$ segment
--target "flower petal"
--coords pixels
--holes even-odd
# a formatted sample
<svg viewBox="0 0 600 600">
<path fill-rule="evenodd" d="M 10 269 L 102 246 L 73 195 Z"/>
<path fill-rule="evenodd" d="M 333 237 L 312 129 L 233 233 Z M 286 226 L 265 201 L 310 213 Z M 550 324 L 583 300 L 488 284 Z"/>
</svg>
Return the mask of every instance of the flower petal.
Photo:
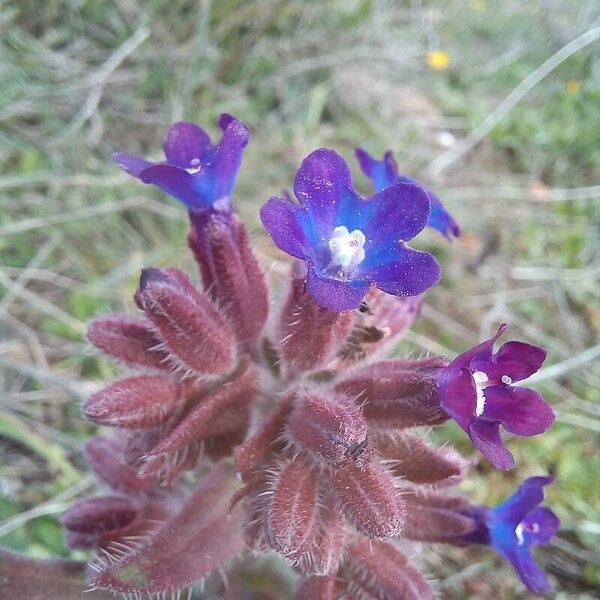
<svg viewBox="0 0 600 600">
<path fill-rule="evenodd" d="M 303 228 L 303 218 L 306 212 L 300 206 L 284 199 L 273 197 L 266 202 L 260 209 L 260 217 L 263 225 L 279 249 L 297 258 L 312 258 L 313 252 L 310 242 Z"/>
<path fill-rule="evenodd" d="M 146 169 L 160 163 L 153 163 L 139 157 L 118 152 L 118 153 L 113 154 L 112 158 L 114 162 L 129 174 L 135 177 L 139 177 L 141 172 Z"/>
<path fill-rule="evenodd" d="M 487 369 L 492 360 L 494 343 L 503 333 L 507 326 L 506 324 L 501 324 L 498 329 L 495 335 L 456 357 L 447 368 L 457 374 L 462 368 L 472 368 L 473 371 Z M 472 367 L 472 363 L 477 365 Z"/>
<path fill-rule="evenodd" d="M 337 214 L 345 209 L 349 199 L 351 203 L 354 197 L 348 199 L 348 192 L 351 188 L 351 174 L 343 158 L 335 151 L 324 147 L 314 151 L 305 158 L 295 176 L 294 191 L 300 203 L 308 209 L 311 219 L 324 236 L 328 236 L 336 225 L 345 225 L 350 228 L 350 223 L 336 223 Z"/>
<path fill-rule="evenodd" d="M 507 539 L 503 539 L 501 544 L 493 541 L 494 548 L 503 555 L 506 560 L 511 564 L 523 583 L 529 590 L 535 594 L 547 594 L 552 593 L 553 587 L 548 577 L 541 567 L 536 563 L 530 553 L 528 545 L 518 545 Z"/>
<path fill-rule="evenodd" d="M 307 289 L 320 306 L 336 312 L 351 310 L 358 308 L 364 296 L 370 287 L 370 283 L 360 282 L 345 282 L 333 279 L 323 278 L 316 273 L 312 263 L 309 267 L 307 282 Z"/>
<path fill-rule="evenodd" d="M 357 278 L 361 280 L 374 283 L 382 290 L 395 296 L 415 296 L 422 293 L 437 283 L 441 274 L 440 267 L 435 257 L 427 253 L 415 250 L 401 243 L 396 243 L 391 246 L 380 250 L 374 258 L 369 257 L 367 251 L 367 257 L 357 272 Z"/>
<path fill-rule="evenodd" d="M 468 369 L 464 368 L 455 372 L 447 367 L 438 375 L 438 388 L 444 410 L 453 418 L 464 431 L 468 433 L 468 426 L 475 412 L 477 401 L 477 395 L 475 385 L 471 373 Z"/>
<path fill-rule="evenodd" d="M 426 226 L 430 212 L 430 201 L 423 189 L 416 185 L 397 183 L 374 195 L 367 200 L 362 208 L 364 225 L 363 231 L 369 242 L 377 246 L 390 244 L 401 240 L 407 241 L 413 238 Z"/>
<path fill-rule="evenodd" d="M 499 423 L 480 419 L 476 419 L 469 424 L 468 433 L 474 445 L 496 468 L 506 470 L 512 468 L 515 463 L 513 455 L 506 448 L 499 432 Z"/>
<path fill-rule="evenodd" d="M 228 113 L 222 113 L 219 118 L 219 126 L 223 133 L 232 121 L 236 120 L 236 118 L 230 114 Z"/>
<path fill-rule="evenodd" d="M 500 382 L 503 376 L 508 376 L 513 381 L 520 381 L 530 376 L 539 370 L 547 355 L 546 351 L 542 348 L 517 341 L 511 341 L 504 344 L 499 350 L 493 358 L 493 364 L 487 365 L 483 368 L 490 380 Z"/>
<path fill-rule="evenodd" d="M 207 163 L 211 161 L 213 152 L 213 146 L 209 137 L 203 129 L 194 123 L 188 122 L 177 122 L 170 127 L 164 140 L 163 147 L 168 164 L 176 166 L 184 169 L 203 167 Z"/>
<path fill-rule="evenodd" d="M 396 182 L 398 175 L 398 169 L 391 151 L 386 153 L 382 161 L 376 160 L 363 149 L 359 147 L 355 149 L 355 154 L 358 160 L 360 167 L 364 174 L 372 180 L 376 192 L 382 191 Z"/>
<path fill-rule="evenodd" d="M 541 545 L 546 544 L 555 536 L 559 529 L 560 525 L 560 520 L 551 510 L 545 507 L 537 507 L 528 513 L 522 521 L 526 543 L 533 545 Z"/>
<path fill-rule="evenodd" d="M 555 419 L 553 410 L 538 392 L 530 389 L 505 385 L 498 385 L 485 388 L 484 392 L 486 400 L 482 418 L 487 420 L 500 422 L 509 432 L 522 436 L 533 436 L 543 433 L 551 426 Z"/>
<path fill-rule="evenodd" d="M 446 209 L 441 201 L 431 190 L 424 188 L 428 194 L 431 204 L 431 213 L 427 225 L 432 228 L 437 230 L 448 239 L 451 240 L 453 236 L 458 238 L 461 234 L 461 229 L 458 223 Z"/>
<path fill-rule="evenodd" d="M 547 476 L 538 476 L 536 477 L 531 477 L 524 481 L 514 494 L 493 509 L 494 517 L 512 525 L 513 529 L 524 519 L 527 514 L 541 504 L 544 498 L 544 494 L 543 487 L 553 482 L 554 478 Z"/>
<path fill-rule="evenodd" d="M 238 171 L 240 167 L 244 147 L 248 144 L 249 132 L 245 124 L 236 119 L 232 119 L 224 129 L 222 138 L 215 150 L 214 158 L 211 168 L 211 174 L 214 184 L 215 200 L 225 197 L 229 197 L 232 191 Z M 220 125 L 228 119 L 221 118 Z"/>
<path fill-rule="evenodd" d="M 154 184 L 168 194 L 180 200 L 191 210 L 202 208 L 207 208 L 211 205 L 204 201 L 202 195 L 198 193 L 195 178 L 183 169 L 169 165 L 154 165 L 141 171 L 139 177 L 145 183 L 150 184 Z"/>
</svg>

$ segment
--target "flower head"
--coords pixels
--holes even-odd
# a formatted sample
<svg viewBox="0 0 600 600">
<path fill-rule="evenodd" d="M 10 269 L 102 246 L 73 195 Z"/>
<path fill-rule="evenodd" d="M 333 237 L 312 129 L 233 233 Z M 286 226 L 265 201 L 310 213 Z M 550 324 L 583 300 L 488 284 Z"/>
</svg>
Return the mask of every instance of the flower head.
<svg viewBox="0 0 600 600">
<path fill-rule="evenodd" d="M 372 181 L 376 191 L 381 191 L 394 184 L 400 182 L 422 185 L 412 178 L 399 174 L 397 164 L 392 153 L 388 151 L 380 162 L 371 156 L 363 149 L 357 148 L 355 152 L 362 170 Z M 441 201 L 431 190 L 421 186 L 427 194 L 431 203 L 431 211 L 427 225 L 437 230 L 448 239 L 460 236 L 461 232 L 460 226 L 446 210 Z"/>
<path fill-rule="evenodd" d="M 489 544 L 511 564 L 526 587 L 535 594 L 547 594 L 553 591 L 552 585 L 544 572 L 531 557 L 531 547 L 548 543 L 558 530 L 560 522 L 557 516 L 548 508 L 540 506 L 544 498 L 543 487 L 554 481 L 552 477 L 538 477 L 528 478 L 512 496 L 494 508 L 482 507 L 473 507 L 469 515 L 476 521 L 476 528 L 471 532 L 463 536 L 460 542 Z"/>
<path fill-rule="evenodd" d="M 332 150 L 321 147 L 305 158 L 296 175 L 294 189 L 299 205 L 288 199 L 270 198 L 261 209 L 261 220 L 277 246 L 285 252 L 306 262 L 308 268 L 307 279 L 307 290 L 321 306 L 334 311 L 343 311 L 357 308 L 370 287 L 374 285 L 386 292 L 398 296 L 413 296 L 421 293 L 436 283 L 440 276 L 439 265 L 432 255 L 409 248 L 405 242 L 415 237 L 425 226 L 430 212 L 430 202 L 425 192 L 418 186 L 411 183 L 400 182 L 366 199 L 362 198 L 353 188 L 349 169 L 341 156 Z"/>
<path fill-rule="evenodd" d="M 196 124 L 188 122 L 180 122 L 173 124 L 167 132 L 163 146 L 167 161 L 156 163 L 122 153 L 116 153 L 112 158 L 125 171 L 145 183 L 155 185 L 168 194 L 183 202 L 192 213 L 204 211 L 211 208 L 228 212 L 230 208 L 230 197 L 240 165 L 243 150 L 248 141 L 248 129 L 242 122 L 230 115 L 223 113 L 218 121 L 222 132 L 222 137 L 219 143 L 214 145 L 205 131 Z"/>
<path fill-rule="evenodd" d="M 474 444 L 498 469 L 510 469 L 514 464 L 514 458 L 504 445 L 498 428 L 502 424 L 507 431 L 520 436 L 531 436 L 540 434 L 547 430 L 554 421 L 554 412 L 538 392 L 513 385 L 538 371 L 547 354 L 542 348 L 515 341 L 506 342 L 494 355 L 493 345 L 507 327 L 503 323 L 494 336 L 457 357 L 438 375 L 438 386 L 443 408 L 469 436 Z"/>
<path fill-rule="evenodd" d="M 440 71 L 448 69 L 450 62 L 450 56 L 446 51 L 440 50 L 426 52 L 426 61 L 430 68 Z"/>
</svg>

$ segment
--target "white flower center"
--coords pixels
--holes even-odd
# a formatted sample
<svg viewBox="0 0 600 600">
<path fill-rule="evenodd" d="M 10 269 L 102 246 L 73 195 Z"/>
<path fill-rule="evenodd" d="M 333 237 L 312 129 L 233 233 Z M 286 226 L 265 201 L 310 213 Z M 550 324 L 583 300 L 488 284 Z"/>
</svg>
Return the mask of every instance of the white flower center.
<svg viewBox="0 0 600 600">
<path fill-rule="evenodd" d="M 475 383 L 477 398 L 477 402 L 475 412 L 476 416 L 482 416 L 485 406 L 486 400 L 484 392 L 486 385 L 485 385 L 489 380 L 488 376 L 484 372 L 480 371 L 475 371 L 472 375 L 473 379 Z"/>
<path fill-rule="evenodd" d="M 199 158 L 193 158 L 190 162 L 191 167 L 184 169 L 190 174 L 194 174 L 198 173 L 201 169 L 201 162 Z"/>
<path fill-rule="evenodd" d="M 509 385 L 513 382 L 512 381 L 511 377 L 507 375 L 503 375 L 501 378 L 502 383 Z"/>
<path fill-rule="evenodd" d="M 517 525 L 515 529 L 515 534 L 517 538 L 518 544 L 519 546 L 523 545 L 524 541 L 525 541 L 523 532 L 528 531 L 534 533 L 539 533 L 539 523 L 533 523 L 529 526 L 525 526 L 522 522 Z"/>
<path fill-rule="evenodd" d="M 335 267 L 340 270 L 342 276 L 346 276 L 359 264 L 365 259 L 365 253 L 364 246 L 366 242 L 366 238 L 363 232 L 357 229 L 350 232 L 346 226 L 338 226 L 333 229 L 332 235 L 328 242 L 329 249 L 331 253 L 331 261 L 330 266 Z"/>
</svg>

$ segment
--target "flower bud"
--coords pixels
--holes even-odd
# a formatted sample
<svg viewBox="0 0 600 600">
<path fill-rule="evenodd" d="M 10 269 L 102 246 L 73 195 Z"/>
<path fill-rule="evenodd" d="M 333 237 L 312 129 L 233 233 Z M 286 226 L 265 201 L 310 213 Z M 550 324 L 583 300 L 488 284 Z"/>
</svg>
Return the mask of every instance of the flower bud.
<svg viewBox="0 0 600 600">
<path fill-rule="evenodd" d="M 335 390 L 357 398 L 363 405 L 363 415 L 371 423 L 383 428 L 395 429 L 426 425 L 440 424 L 448 420 L 448 416 L 441 407 L 437 392 L 437 386 L 434 374 L 440 359 L 426 359 L 422 361 L 384 361 L 353 370 L 338 381 Z"/>
<path fill-rule="evenodd" d="M 291 409 L 293 394 L 289 394 L 280 399 L 278 403 L 269 415 L 266 416 L 261 426 L 246 440 L 235 450 L 234 457 L 236 471 L 241 475 L 244 481 L 254 469 L 258 468 L 269 453 L 274 442 L 280 435 L 283 430 L 288 415 Z"/>
<path fill-rule="evenodd" d="M 116 491 L 129 493 L 147 492 L 152 486 L 152 482 L 139 477 L 136 470 L 130 465 L 123 461 L 124 444 L 117 439 L 100 436 L 94 436 L 85 445 L 85 455 L 90 466 L 96 475 L 105 483 Z"/>
<path fill-rule="evenodd" d="M 119 530 L 131 524 L 136 517 L 138 511 L 130 499 L 120 496 L 107 496 L 87 499 L 79 502 L 72 507 L 62 516 L 61 521 L 64 527 L 70 531 L 88 535 L 101 535 L 111 531 Z"/>
<path fill-rule="evenodd" d="M 346 593 L 348 598 L 367 598 L 374 600 L 433 600 L 435 596 L 422 574 L 417 570 L 408 564 L 406 557 L 394 546 L 388 543 L 357 538 L 348 549 L 346 562 L 343 569 L 342 577 L 346 584 Z"/>
<path fill-rule="evenodd" d="M 84 405 L 83 412 L 87 419 L 99 424 L 134 429 L 144 429 L 160 425 L 169 415 L 173 411 L 180 399 L 179 386 L 173 381 L 161 376 L 137 376 L 120 380 L 92 395 Z"/>
<path fill-rule="evenodd" d="M 266 320 L 268 313 L 268 293 L 263 272 L 251 248 L 246 230 L 243 224 L 235 214 L 229 213 L 225 215 L 212 213 L 207 215 L 196 215 L 193 219 L 193 225 L 188 236 L 188 244 L 192 250 L 199 266 L 204 288 L 209 295 L 222 309 L 233 326 L 237 337 L 249 350 L 255 350 L 254 345 Z"/>
<path fill-rule="evenodd" d="M 403 506 L 391 475 L 377 463 L 369 463 L 362 468 L 352 465 L 339 469 L 335 469 L 331 477 L 333 488 L 342 505 L 342 510 L 347 519 L 364 535 L 371 538 L 386 538 L 398 535 L 402 529 L 404 522 L 404 513 Z"/>
<path fill-rule="evenodd" d="M 305 279 L 297 272 L 292 274 L 290 292 L 280 317 L 279 332 L 282 348 L 282 359 L 291 374 L 310 370 L 324 366 L 335 357 L 340 347 L 346 339 L 354 323 L 355 317 L 353 311 L 335 312 L 321 307 L 305 289 Z"/>
<path fill-rule="evenodd" d="M 168 369 L 168 355 L 163 351 L 157 348 L 161 343 L 160 339 L 152 329 L 149 321 L 124 315 L 111 315 L 94 320 L 88 327 L 87 336 L 92 344 L 107 354 L 130 365 L 162 369 Z"/>
<path fill-rule="evenodd" d="M 339 597 L 336 593 L 336 578 L 334 574 L 327 576 L 312 576 L 304 579 L 297 591 L 295 597 L 296 600 L 335 600 Z"/>
<path fill-rule="evenodd" d="M 407 433 L 400 433 L 392 436 L 383 435 L 377 438 L 375 442 L 375 447 L 388 466 L 393 475 L 417 484 L 454 485 L 461 480 L 469 464 L 469 463 L 450 447 L 439 448 L 429 445 L 418 436 Z"/>
<path fill-rule="evenodd" d="M 295 463 L 289 463 L 278 472 L 272 487 L 272 494 L 269 498 L 266 511 L 270 545 L 286 557 L 292 560 L 300 555 L 311 546 L 315 539 L 317 531 L 318 500 L 317 479 L 316 472 L 310 467 Z"/>
<path fill-rule="evenodd" d="M 320 391 L 306 390 L 297 393 L 294 408 L 287 422 L 286 431 L 287 438 L 295 444 L 313 454 L 317 459 L 336 467 L 341 467 L 352 462 L 360 467 L 369 460 L 372 454 L 367 435 L 367 425 L 357 404 L 347 396 L 337 393 L 324 394 Z"/>
<path fill-rule="evenodd" d="M 235 345 L 232 333 L 224 319 L 208 298 L 194 287 L 183 273 L 173 270 L 144 269 L 140 278 L 139 299 L 144 310 L 160 333 L 166 349 L 172 353 L 171 359 L 185 371 L 192 371 L 202 374 L 222 374 L 233 369 L 236 357 Z"/>
</svg>

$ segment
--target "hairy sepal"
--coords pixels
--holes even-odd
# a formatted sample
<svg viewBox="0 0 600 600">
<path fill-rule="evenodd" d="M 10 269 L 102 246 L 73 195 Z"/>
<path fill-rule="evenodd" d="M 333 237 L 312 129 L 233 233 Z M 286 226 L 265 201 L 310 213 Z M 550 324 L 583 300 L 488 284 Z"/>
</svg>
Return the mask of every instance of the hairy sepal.
<svg viewBox="0 0 600 600">
<path fill-rule="evenodd" d="M 139 542 L 132 551 L 121 557 L 116 557 L 106 563 L 99 562 L 97 572 L 91 576 L 90 582 L 93 586 L 127 594 L 143 593 L 154 594 L 181 589 L 191 585 L 222 565 L 226 560 L 243 549 L 243 541 L 241 537 L 242 515 L 238 509 L 228 513 L 229 499 L 234 490 L 233 473 L 230 468 L 222 464 L 217 464 L 196 489 L 184 502 L 179 512 L 165 522 Z"/>
</svg>

